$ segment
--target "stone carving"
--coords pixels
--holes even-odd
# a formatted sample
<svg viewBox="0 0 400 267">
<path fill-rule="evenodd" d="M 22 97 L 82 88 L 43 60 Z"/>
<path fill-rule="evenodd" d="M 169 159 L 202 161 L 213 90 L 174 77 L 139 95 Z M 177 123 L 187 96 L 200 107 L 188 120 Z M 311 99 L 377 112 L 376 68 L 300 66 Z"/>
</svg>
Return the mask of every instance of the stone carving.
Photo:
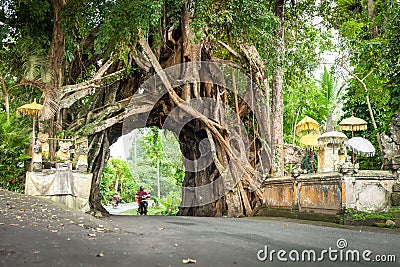
<svg viewBox="0 0 400 267">
<path fill-rule="evenodd" d="M 300 174 L 308 173 L 307 172 L 307 171 L 302 169 L 301 166 L 301 164 L 296 164 L 296 165 L 293 169 L 291 175 L 294 178 L 296 178 L 300 176 Z"/>
<path fill-rule="evenodd" d="M 301 163 L 303 157 L 305 153 L 304 149 L 301 148 L 297 146 L 286 144 L 284 144 L 284 164 L 296 164 Z"/>
<path fill-rule="evenodd" d="M 48 160 L 49 158 L 49 145 L 48 141 L 49 135 L 47 133 L 43 133 L 39 132 L 38 135 L 38 140 L 40 141 L 42 149 L 42 156 L 43 160 Z"/>
<path fill-rule="evenodd" d="M 33 149 L 33 155 L 32 164 L 33 162 L 32 170 L 35 172 L 40 172 L 42 169 L 42 149 L 41 142 L 38 140 L 36 140 Z"/>
<path fill-rule="evenodd" d="M 344 163 L 339 165 L 339 172 L 350 175 L 354 173 L 357 173 L 359 169 L 359 165 L 358 163 L 354 164 L 352 164 L 352 161 L 351 156 L 346 156 L 345 161 Z"/>
<path fill-rule="evenodd" d="M 75 146 L 76 153 L 78 160 L 77 158 L 77 162 L 76 169 L 80 171 L 81 172 L 87 172 L 88 164 L 88 157 L 87 159 L 88 151 L 88 141 L 87 136 L 76 141 Z"/>
<path fill-rule="evenodd" d="M 70 160 L 70 152 L 71 142 L 67 141 L 68 142 L 60 141 L 59 142 L 59 149 L 56 153 L 56 158 L 62 161 L 65 161 Z"/>
<path fill-rule="evenodd" d="M 393 117 L 393 123 L 389 127 L 390 135 L 381 134 L 381 139 L 383 150 L 382 157 L 387 160 L 386 167 L 393 171 L 399 181 L 400 177 L 400 112 Z"/>
</svg>

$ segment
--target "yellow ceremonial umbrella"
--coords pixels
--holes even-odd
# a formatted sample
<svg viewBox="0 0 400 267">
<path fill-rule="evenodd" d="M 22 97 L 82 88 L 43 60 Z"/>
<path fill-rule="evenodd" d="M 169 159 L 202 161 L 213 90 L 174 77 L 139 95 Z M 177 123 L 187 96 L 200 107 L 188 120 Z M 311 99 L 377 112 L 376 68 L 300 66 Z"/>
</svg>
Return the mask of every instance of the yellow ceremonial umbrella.
<svg viewBox="0 0 400 267">
<path fill-rule="evenodd" d="M 43 105 L 36 103 L 36 98 L 33 103 L 26 104 L 18 108 L 17 107 L 17 111 L 18 115 L 27 115 L 31 114 L 36 115 L 39 113 L 43 106 Z"/>
<path fill-rule="evenodd" d="M 305 135 L 300 138 L 299 143 L 307 147 L 314 148 L 314 147 L 318 147 L 318 140 L 319 134 L 314 133 L 310 133 L 310 134 Z"/>
<path fill-rule="evenodd" d="M 34 153 L 33 149 L 35 144 L 35 126 L 36 118 L 40 111 L 43 107 L 43 105 L 36 103 L 36 98 L 32 103 L 26 104 L 18 108 L 17 109 L 17 114 L 20 115 L 34 115 L 33 119 L 32 138 L 32 162 Z M 32 165 L 31 163 L 31 167 L 32 169 Z"/>
<path fill-rule="evenodd" d="M 339 123 L 339 127 L 341 130 L 348 131 L 352 131 L 352 137 L 354 137 L 354 131 L 359 131 L 368 129 L 367 128 L 367 122 L 364 120 L 360 118 L 354 116 L 354 114 L 352 114 L 352 116 L 348 118 L 344 119 Z"/>
<path fill-rule="evenodd" d="M 354 116 L 354 112 L 351 117 L 344 119 L 339 123 L 339 127 L 341 130 L 350 131 L 352 132 L 352 139 L 354 136 L 354 131 L 359 131 L 366 130 L 367 128 L 367 122 L 364 120 L 360 118 Z M 354 163 L 354 152 L 352 149 L 352 163 Z"/>
<path fill-rule="evenodd" d="M 319 131 L 319 123 L 315 120 L 308 116 L 304 117 L 299 123 L 297 123 L 295 127 L 297 135 L 301 135 L 303 131 L 304 132 L 310 133 L 310 131 L 314 131 L 318 133 Z"/>
<path fill-rule="evenodd" d="M 310 133 L 301 137 L 299 141 L 301 145 L 311 148 L 311 163 L 312 171 L 314 172 L 315 167 L 314 166 L 314 148 L 319 146 L 318 141 L 319 134 L 315 133 Z"/>
</svg>

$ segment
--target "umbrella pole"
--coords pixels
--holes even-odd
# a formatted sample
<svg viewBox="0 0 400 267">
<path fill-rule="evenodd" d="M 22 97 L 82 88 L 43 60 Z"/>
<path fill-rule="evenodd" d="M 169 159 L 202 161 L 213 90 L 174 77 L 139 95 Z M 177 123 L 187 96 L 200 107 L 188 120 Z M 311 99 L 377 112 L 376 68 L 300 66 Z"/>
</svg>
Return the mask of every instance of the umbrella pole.
<svg viewBox="0 0 400 267">
<path fill-rule="evenodd" d="M 354 164 L 354 151 L 352 148 L 352 164 Z M 353 126 L 352 124 L 352 139 L 354 137 L 354 133 Z"/>
<path fill-rule="evenodd" d="M 34 152 L 35 136 L 35 129 L 36 113 L 33 117 L 33 121 L 32 134 L 32 141 L 31 156 L 31 160 L 30 171 L 33 171 L 33 164 Z"/>
<path fill-rule="evenodd" d="M 312 173 L 316 172 L 314 170 L 314 148 L 312 148 L 311 153 L 311 158 L 310 162 L 311 160 Z"/>
</svg>

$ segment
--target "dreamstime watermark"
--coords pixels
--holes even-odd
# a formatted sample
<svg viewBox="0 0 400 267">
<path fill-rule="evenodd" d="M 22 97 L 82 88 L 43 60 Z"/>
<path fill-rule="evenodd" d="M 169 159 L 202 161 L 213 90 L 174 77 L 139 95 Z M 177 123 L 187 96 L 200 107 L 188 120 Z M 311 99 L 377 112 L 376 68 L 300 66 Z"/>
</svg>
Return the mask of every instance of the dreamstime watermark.
<svg viewBox="0 0 400 267">
<path fill-rule="evenodd" d="M 300 251 L 295 249 L 289 251 L 281 249 L 281 250 L 270 249 L 266 244 L 263 249 L 262 249 L 257 252 L 257 257 L 259 261 L 271 261 L 269 262 L 278 261 L 285 262 L 289 261 L 294 262 L 322 262 L 328 260 L 334 262 L 396 262 L 396 255 L 390 254 L 378 254 L 374 255 L 372 251 L 367 249 L 362 251 L 355 249 L 347 249 L 348 244 L 346 239 L 341 238 L 336 241 L 336 247 L 332 248 L 332 247 L 318 251 L 310 249 Z"/>
</svg>

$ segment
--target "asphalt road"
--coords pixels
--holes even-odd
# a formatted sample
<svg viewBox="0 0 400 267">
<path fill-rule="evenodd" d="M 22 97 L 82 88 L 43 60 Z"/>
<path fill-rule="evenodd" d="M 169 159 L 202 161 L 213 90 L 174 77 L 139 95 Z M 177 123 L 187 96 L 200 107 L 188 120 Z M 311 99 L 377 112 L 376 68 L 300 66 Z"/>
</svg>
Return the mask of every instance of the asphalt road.
<svg viewBox="0 0 400 267">
<path fill-rule="evenodd" d="M 363 227 L 346 227 L 328 224 L 271 218 L 260 218 L 250 219 L 179 217 L 145 216 L 113 216 L 97 219 L 90 215 L 66 209 L 62 206 L 35 198 L 12 194 L 6 191 L 0 190 L 0 266 L 187 266 L 347 266 L 365 266 L 367 262 L 362 257 L 363 253 L 367 259 L 374 260 L 377 255 L 395 255 L 397 262 L 387 263 L 369 262 L 369 266 L 399 266 L 400 256 L 400 234 L 398 230 Z M 360 262 L 346 261 L 346 254 L 350 260 L 356 249 L 360 256 Z M 196 259 L 196 263 L 184 264 L 183 259 Z M 316 251 L 316 261 L 313 261 L 313 251 Z M 272 261 L 270 255 L 272 250 L 277 251 L 272 254 Z M 268 249 L 267 258 L 264 252 Z"/>
</svg>

